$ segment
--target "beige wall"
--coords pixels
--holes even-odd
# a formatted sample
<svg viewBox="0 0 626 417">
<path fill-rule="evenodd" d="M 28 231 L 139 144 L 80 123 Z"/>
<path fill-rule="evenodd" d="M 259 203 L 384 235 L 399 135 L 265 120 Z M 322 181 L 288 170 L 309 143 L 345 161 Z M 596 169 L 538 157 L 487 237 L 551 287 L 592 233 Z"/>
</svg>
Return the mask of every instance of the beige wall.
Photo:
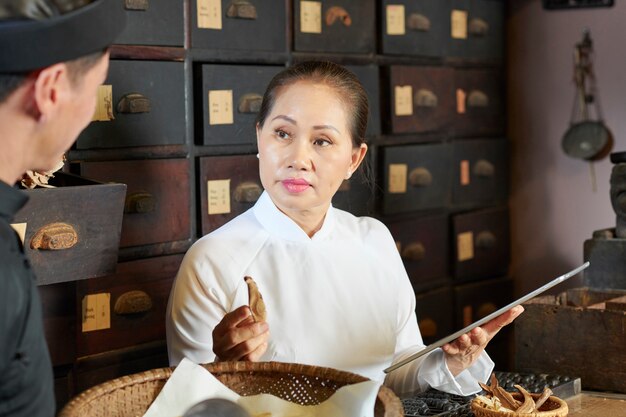
<svg viewBox="0 0 626 417">
<path fill-rule="evenodd" d="M 511 194 L 512 274 L 516 278 L 518 292 L 524 292 L 582 262 L 584 240 L 591 237 L 593 230 L 614 226 L 615 221 L 609 198 L 609 179 L 612 166 L 608 157 L 594 164 L 598 185 L 596 193 L 592 191 L 589 163 L 566 156 L 561 149 L 561 139 L 568 126 L 576 88 L 572 82 L 572 57 L 574 45 L 580 40 L 583 28 L 587 27 L 591 30 L 595 53 L 595 70 L 605 122 L 612 131 L 615 139 L 614 151 L 626 151 L 626 2 L 618 0 L 613 8 L 554 11 L 547 11 L 542 8 L 541 0 L 508 0 L 507 53 L 508 134 L 511 141 Z M 569 287 L 583 285 L 579 279 L 569 283 Z"/>
</svg>

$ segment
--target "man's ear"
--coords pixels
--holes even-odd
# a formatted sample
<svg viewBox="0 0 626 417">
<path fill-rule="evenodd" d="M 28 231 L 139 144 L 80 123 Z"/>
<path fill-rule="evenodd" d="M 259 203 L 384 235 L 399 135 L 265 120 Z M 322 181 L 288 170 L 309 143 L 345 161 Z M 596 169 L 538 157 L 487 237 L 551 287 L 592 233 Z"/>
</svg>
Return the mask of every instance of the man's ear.
<svg viewBox="0 0 626 417">
<path fill-rule="evenodd" d="M 45 68 L 38 73 L 34 82 L 33 89 L 33 97 L 35 114 L 38 116 L 38 120 L 46 119 L 53 114 L 59 103 L 59 99 L 65 94 L 70 86 L 69 84 L 67 64 L 59 63 Z"/>
</svg>

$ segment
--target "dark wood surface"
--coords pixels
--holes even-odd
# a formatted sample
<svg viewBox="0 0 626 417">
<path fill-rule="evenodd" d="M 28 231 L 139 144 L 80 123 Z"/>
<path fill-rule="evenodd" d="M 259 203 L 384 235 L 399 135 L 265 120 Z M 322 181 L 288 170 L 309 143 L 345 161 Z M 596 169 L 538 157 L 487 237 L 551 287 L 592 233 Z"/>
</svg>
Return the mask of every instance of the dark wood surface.
<svg viewBox="0 0 626 417">
<path fill-rule="evenodd" d="M 616 394 L 588 391 L 583 391 L 582 393 L 573 397 L 566 399 L 569 410 L 568 417 L 626 417 L 626 395 L 620 394 Z"/>
</svg>

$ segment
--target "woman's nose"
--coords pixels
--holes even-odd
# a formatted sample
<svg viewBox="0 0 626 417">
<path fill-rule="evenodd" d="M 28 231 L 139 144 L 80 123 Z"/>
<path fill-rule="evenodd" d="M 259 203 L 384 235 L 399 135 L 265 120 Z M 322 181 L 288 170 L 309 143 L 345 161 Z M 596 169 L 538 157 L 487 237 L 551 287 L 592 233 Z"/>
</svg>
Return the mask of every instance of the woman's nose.
<svg viewBox="0 0 626 417">
<path fill-rule="evenodd" d="M 300 170 L 309 170 L 312 168 L 312 164 L 310 150 L 307 143 L 303 143 L 299 141 L 295 141 L 291 147 L 291 152 L 288 159 L 289 168 Z"/>
</svg>

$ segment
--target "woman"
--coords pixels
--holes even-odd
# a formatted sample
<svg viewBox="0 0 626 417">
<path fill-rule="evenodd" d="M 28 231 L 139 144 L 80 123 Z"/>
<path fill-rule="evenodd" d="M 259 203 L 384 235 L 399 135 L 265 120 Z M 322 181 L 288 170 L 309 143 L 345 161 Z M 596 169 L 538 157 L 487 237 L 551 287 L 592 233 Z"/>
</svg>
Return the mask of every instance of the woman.
<svg viewBox="0 0 626 417">
<path fill-rule="evenodd" d="M 272 80 L 264 96 L 256 127 L 260 164 L 260 178 L 265 191 L 253 208 L 196 242 L 185 256 L 170 297 L 167 318 L 168 348 L 171 362 L 174 366 L 185 356 L 200 364 L 220 360 L 278 361 L 302 363 L 346 370 L 379 380 L 384 378 L 383 369 L 424 347 L 415 316 L 415 297 L 393 239 L 385 226 L 373 218 L 359 218 L 331 206 L 331 199 L 344 179 L 348 179 L 360 165 L 367 151 L 364 141 L 368 110 L 366 93 L 354 75 L 335 63 L 309 62 L 286 69 Z M 438 350 L 391 373 L 384 380 L 400 396 L 431 387 L 464 395 L 479 391 L 476 379 L 486 381 L 494 365 L 482 350 L 495 333 L 521 312 L 521 307 Z M 267 309 L 267 322 L 253 322 L 248 304 L 248 291 L 243 276 L 252 276 L 263 295 Z"/>
</svg>

